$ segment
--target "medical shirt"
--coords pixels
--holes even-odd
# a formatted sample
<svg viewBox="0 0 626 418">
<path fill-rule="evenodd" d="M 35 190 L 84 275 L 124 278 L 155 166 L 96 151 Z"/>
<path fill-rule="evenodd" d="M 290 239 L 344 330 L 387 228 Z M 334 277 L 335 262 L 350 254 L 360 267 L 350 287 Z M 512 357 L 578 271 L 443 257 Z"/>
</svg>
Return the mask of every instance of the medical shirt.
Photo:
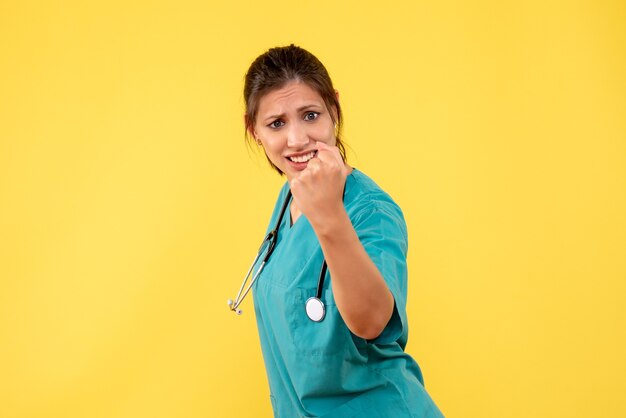
<svg viewBox="0 0 626 418">
<path fill-rule="evenodd" d="M 362 172 L 354 169 L 345 181 L 344 206 L 362 244 L 384 278 L 395 300 L 394 314 L 381 335 L 372 340 L 366 340 L 355 335 L 348 329 L 335 304 L 332 289 L 332 275 L 327 271 L 321 298 L 327 308 L 325 318 L 320 322 L 313 322 L 306 316 L 305 301 L 315 295 L 324 258 L 318 239 L 305 216 L 301 215 L 292 226 L 288 209 L 280 225 L 276 248 L 253 287 L 255 310 L 261 345 L 270 387 L 270 396 L 275 418 L 310 417 L 341 418 L 360 417 L 439 417 L 443 416 L 424 389 L 422 374 L 416 361 L 404 351 L 407 342 L 408 330 L 406 313 L 407 277 L 406 255 L 407 251 L 407 235 L 405 222 L 401 210 L 390 197 Z M 287 182 L 280 191 L 267 231 L 274 227 L 288 189 Z"/>
</svg>

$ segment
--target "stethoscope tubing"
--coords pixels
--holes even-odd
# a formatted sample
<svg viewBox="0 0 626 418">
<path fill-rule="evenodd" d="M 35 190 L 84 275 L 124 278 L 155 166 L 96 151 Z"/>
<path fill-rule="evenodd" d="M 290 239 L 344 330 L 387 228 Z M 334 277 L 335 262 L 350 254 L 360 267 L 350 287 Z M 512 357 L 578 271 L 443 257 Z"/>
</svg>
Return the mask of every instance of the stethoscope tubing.
<svg viewBox="0 0 626 418">
<path fill-rule="evenodd" d="M 281 208 L 278 218 L 274 227 L 265 237 L 244 279 L 234 302 L 231 300 L 227 301 L 230 309 L 240 315 L 243 312 L 238 308 L 255 283 L 274 250 L 278 240 L 278 232 L 286 210 L 292 198 L 291 190 L 288 190 L 287 194 Z M 325 315 L 325 306 L 321 299 L 323 290 L 324 281 L 327 270 L 327 264 L 324 258 L 321 269 L 317 287 L 316 296 L 308 299 L 305 304 L 307 314 L 312 321 L 317 322 L 322 321 Z M 246 286 L 251 273 L 263 253 L 266 246 L 267 251 L 258 269 L 247 287 Z M 345 193 L 345 184 L 344 186 L 344 195 Z"/>
<path fill-rule="evenodd" d="M 324 282 L 325 277 L 327 269 L 327 264 L 325 258 L 321 269 L 317 288 L 316 297 L 321 300 Z"/>
<path fill-rule="evenodd" d="M 257 255 L 251 265 L 244 279 L 234 302 L 231 300 L 228 301 L 230 308 L 238 314 L 241 314 L 241 310 L 238 309 L 240 305 L 253 286 L 262 271 L 264 266 L 269 259 L 275 248 L 278 236 L 278 231 L 288 205 L 291 199 L 291 191 L 289 190 L 281 208 L 279 216 L 273 230 L 267 234 L 258 250 Z M 253 277 L 248 287 L 243 291 L 254 267 L 263 253 L 265 247 L 267 247 L 267 251 L 259 268 Z"/>
</svg>

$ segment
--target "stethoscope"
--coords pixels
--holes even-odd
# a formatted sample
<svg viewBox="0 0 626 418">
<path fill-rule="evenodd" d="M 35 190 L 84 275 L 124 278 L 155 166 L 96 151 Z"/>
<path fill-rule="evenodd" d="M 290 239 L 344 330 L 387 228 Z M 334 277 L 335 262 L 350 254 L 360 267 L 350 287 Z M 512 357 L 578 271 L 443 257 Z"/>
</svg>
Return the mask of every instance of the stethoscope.
<svg viewBox="0 0 626 418">
<path fill-rule="evenodd" d="M 235 300 L 229 299 L 228 306 L 239 315 L 243 313 L 239 307 L 245 297 L 249 292 L 268 261 L 276 246 L 278 235 L 278 231 L 292 195 L 290 189 L 282 205 L 278 219 L 273 229 L 267 235 L 264 239 L 258 251 L 257 255 L 251 265 L 243 281 Z M 305 304 L 306 313 L 310 320 L 317 322 L 321 322 L 325 316 L 325 306 L 321 299 L 325 275 L 326 275 L 327 265 L 324 259 L 319 276 L 316 296 L 308 298 Z M 250 275 L 265 249 L 267 249 L 259 268 L 252 279 L 248 287 L 244 290 Z"/>
</svg>

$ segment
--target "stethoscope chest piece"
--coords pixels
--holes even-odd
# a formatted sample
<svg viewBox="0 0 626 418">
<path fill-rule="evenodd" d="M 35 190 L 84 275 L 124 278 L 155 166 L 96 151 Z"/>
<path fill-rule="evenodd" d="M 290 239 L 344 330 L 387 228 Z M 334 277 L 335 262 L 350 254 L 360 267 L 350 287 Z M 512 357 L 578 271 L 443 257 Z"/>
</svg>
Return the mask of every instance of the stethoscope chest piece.
<svg viewBox="0 0 626 418">
<path fill-rule="evenodd" d="M 324 319 L 325 315 L 325 307 L 323 302 L 319 298 L 315 297 L 310 297 L 306 302 L 305 306 L 307 317 L 308 315 L 309 319 L 315 322 L 320 322 Z"/>
</svg>

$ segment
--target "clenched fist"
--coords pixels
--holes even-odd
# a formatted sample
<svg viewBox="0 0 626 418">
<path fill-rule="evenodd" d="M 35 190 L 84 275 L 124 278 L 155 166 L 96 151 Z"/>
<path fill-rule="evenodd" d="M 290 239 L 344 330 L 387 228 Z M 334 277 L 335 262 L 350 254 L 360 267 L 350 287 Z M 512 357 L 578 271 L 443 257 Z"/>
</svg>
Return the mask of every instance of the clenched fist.
<svg viewBox="0 0 626 418">
<path fill-rule="evenodd" d="M 344 163 L 337 147 L 328 145 L 318 140 L 315 146 L 317 150 L 317 155 L 309 161 L 306 168 L 290 181 L 290 187 L 295 205 L 306 217 L 314 228 L 318 225 L 323 225 L 324 221 L 330 219 L 338 213 L 343 210 L 343 194 L 346 178 L 352 169 Z"/>
</svg>

